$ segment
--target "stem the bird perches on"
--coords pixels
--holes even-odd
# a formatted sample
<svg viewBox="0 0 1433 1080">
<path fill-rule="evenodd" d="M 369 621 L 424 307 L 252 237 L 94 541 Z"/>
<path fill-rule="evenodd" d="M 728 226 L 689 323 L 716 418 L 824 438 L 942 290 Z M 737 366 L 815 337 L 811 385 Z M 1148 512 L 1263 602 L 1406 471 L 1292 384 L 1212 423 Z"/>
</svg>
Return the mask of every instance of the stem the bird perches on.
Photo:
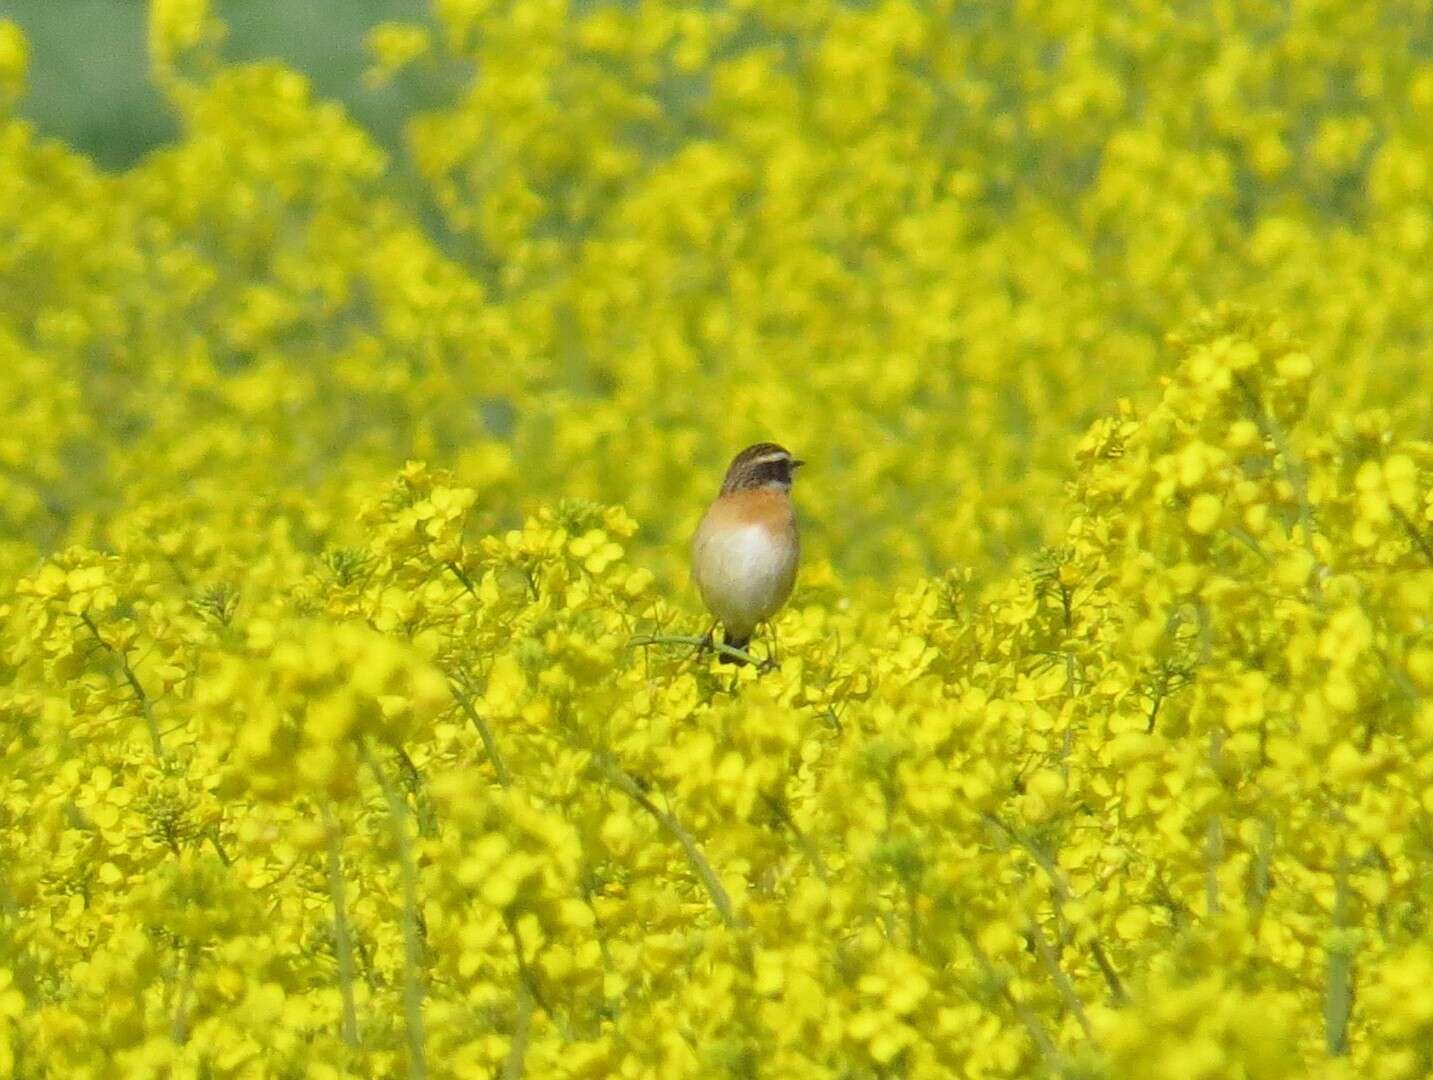
<svg viewBox="0 0 1433 1080">
<path fill-rule="evenodd" d="M 763 662 L 747 651 L 712 639 L 689 635 L 638 635 L 630 639 L 628 647 L 647 647 L 657 645 L 681 645 L 699 649 L 709 648 L 715 652 L 753 665 L 760 668 Z"/>
</svg>

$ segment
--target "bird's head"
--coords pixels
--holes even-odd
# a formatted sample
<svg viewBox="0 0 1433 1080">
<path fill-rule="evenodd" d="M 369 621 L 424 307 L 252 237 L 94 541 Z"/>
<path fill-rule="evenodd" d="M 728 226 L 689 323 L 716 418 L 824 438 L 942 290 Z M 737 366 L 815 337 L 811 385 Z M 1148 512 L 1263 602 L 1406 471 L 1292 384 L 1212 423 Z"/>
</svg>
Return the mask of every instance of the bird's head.
<svg viewBox="0 0 1433 1080">
<path fill-rule="evenodd" d="M 750 446 L 740 452 L 732 461 L 727 471 L 720 494 L 767 487 L 773 487 L 787 493 L 791 489 L 794 471 L 804 463 L 778 444 L 767 442 L 762 442 Z"/>
</svg>

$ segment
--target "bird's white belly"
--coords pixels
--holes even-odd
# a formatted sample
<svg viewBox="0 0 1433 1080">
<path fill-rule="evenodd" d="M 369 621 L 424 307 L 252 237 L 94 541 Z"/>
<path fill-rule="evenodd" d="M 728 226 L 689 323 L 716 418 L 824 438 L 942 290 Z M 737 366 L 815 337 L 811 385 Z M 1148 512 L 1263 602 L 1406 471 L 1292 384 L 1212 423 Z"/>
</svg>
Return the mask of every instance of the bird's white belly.
<svg viewBox="0 0 1433 1080">
<path fill-rule="evenodd" d="M 779 610 L 789 595 L 794 581 L 798 551 L 791 538 L 775 535 L 763 526 L 754 524 L 720 530 L 704 538 L 696 560 L 697 584 L 709 608 L 730 632 L 743 637 L 758 624 Z"/>
</svg>

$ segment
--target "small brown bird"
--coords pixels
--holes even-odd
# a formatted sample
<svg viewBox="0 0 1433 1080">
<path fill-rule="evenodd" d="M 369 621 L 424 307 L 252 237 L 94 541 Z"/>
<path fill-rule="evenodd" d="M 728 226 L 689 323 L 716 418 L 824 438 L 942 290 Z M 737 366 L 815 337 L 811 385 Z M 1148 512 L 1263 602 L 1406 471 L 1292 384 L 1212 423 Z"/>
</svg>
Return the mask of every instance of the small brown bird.
<svg viewBox="0 0 1433 1080">
<path fill-rule="evenodd" d="M 794 470 L 803 464 L 778 444 L 763 441 L 741 451 L 731 462 L 719 493 L 697 528 L 692 547 L 692 574 L 707 607 L 723 627 L 726 645 L 745 650 L 756 627 L 779 611 L 792 591 L 799 562 L 799 540 L 790 495 Z M 741 664 L 745 662 L 723 652 L 721 662 Z"/>
</svg>

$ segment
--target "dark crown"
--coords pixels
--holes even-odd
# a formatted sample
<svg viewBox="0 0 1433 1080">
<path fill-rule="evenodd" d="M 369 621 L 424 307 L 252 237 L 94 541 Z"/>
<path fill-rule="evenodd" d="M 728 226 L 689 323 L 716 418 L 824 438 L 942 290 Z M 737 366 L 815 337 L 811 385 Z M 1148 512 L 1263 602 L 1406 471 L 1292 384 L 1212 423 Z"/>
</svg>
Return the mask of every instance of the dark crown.
<svg viewBox="0 0 1433 1080">
<path fill-rule="evenodd" d="M 751 445 L 735 456 L 728 469 L 721 490 L 721 494 L 773 485 L 789 488 L 792 482 L 793 471 L 803 463 L 795 458 L 784 448 L 772 442 L 763 442 Z"/>
</svg>

